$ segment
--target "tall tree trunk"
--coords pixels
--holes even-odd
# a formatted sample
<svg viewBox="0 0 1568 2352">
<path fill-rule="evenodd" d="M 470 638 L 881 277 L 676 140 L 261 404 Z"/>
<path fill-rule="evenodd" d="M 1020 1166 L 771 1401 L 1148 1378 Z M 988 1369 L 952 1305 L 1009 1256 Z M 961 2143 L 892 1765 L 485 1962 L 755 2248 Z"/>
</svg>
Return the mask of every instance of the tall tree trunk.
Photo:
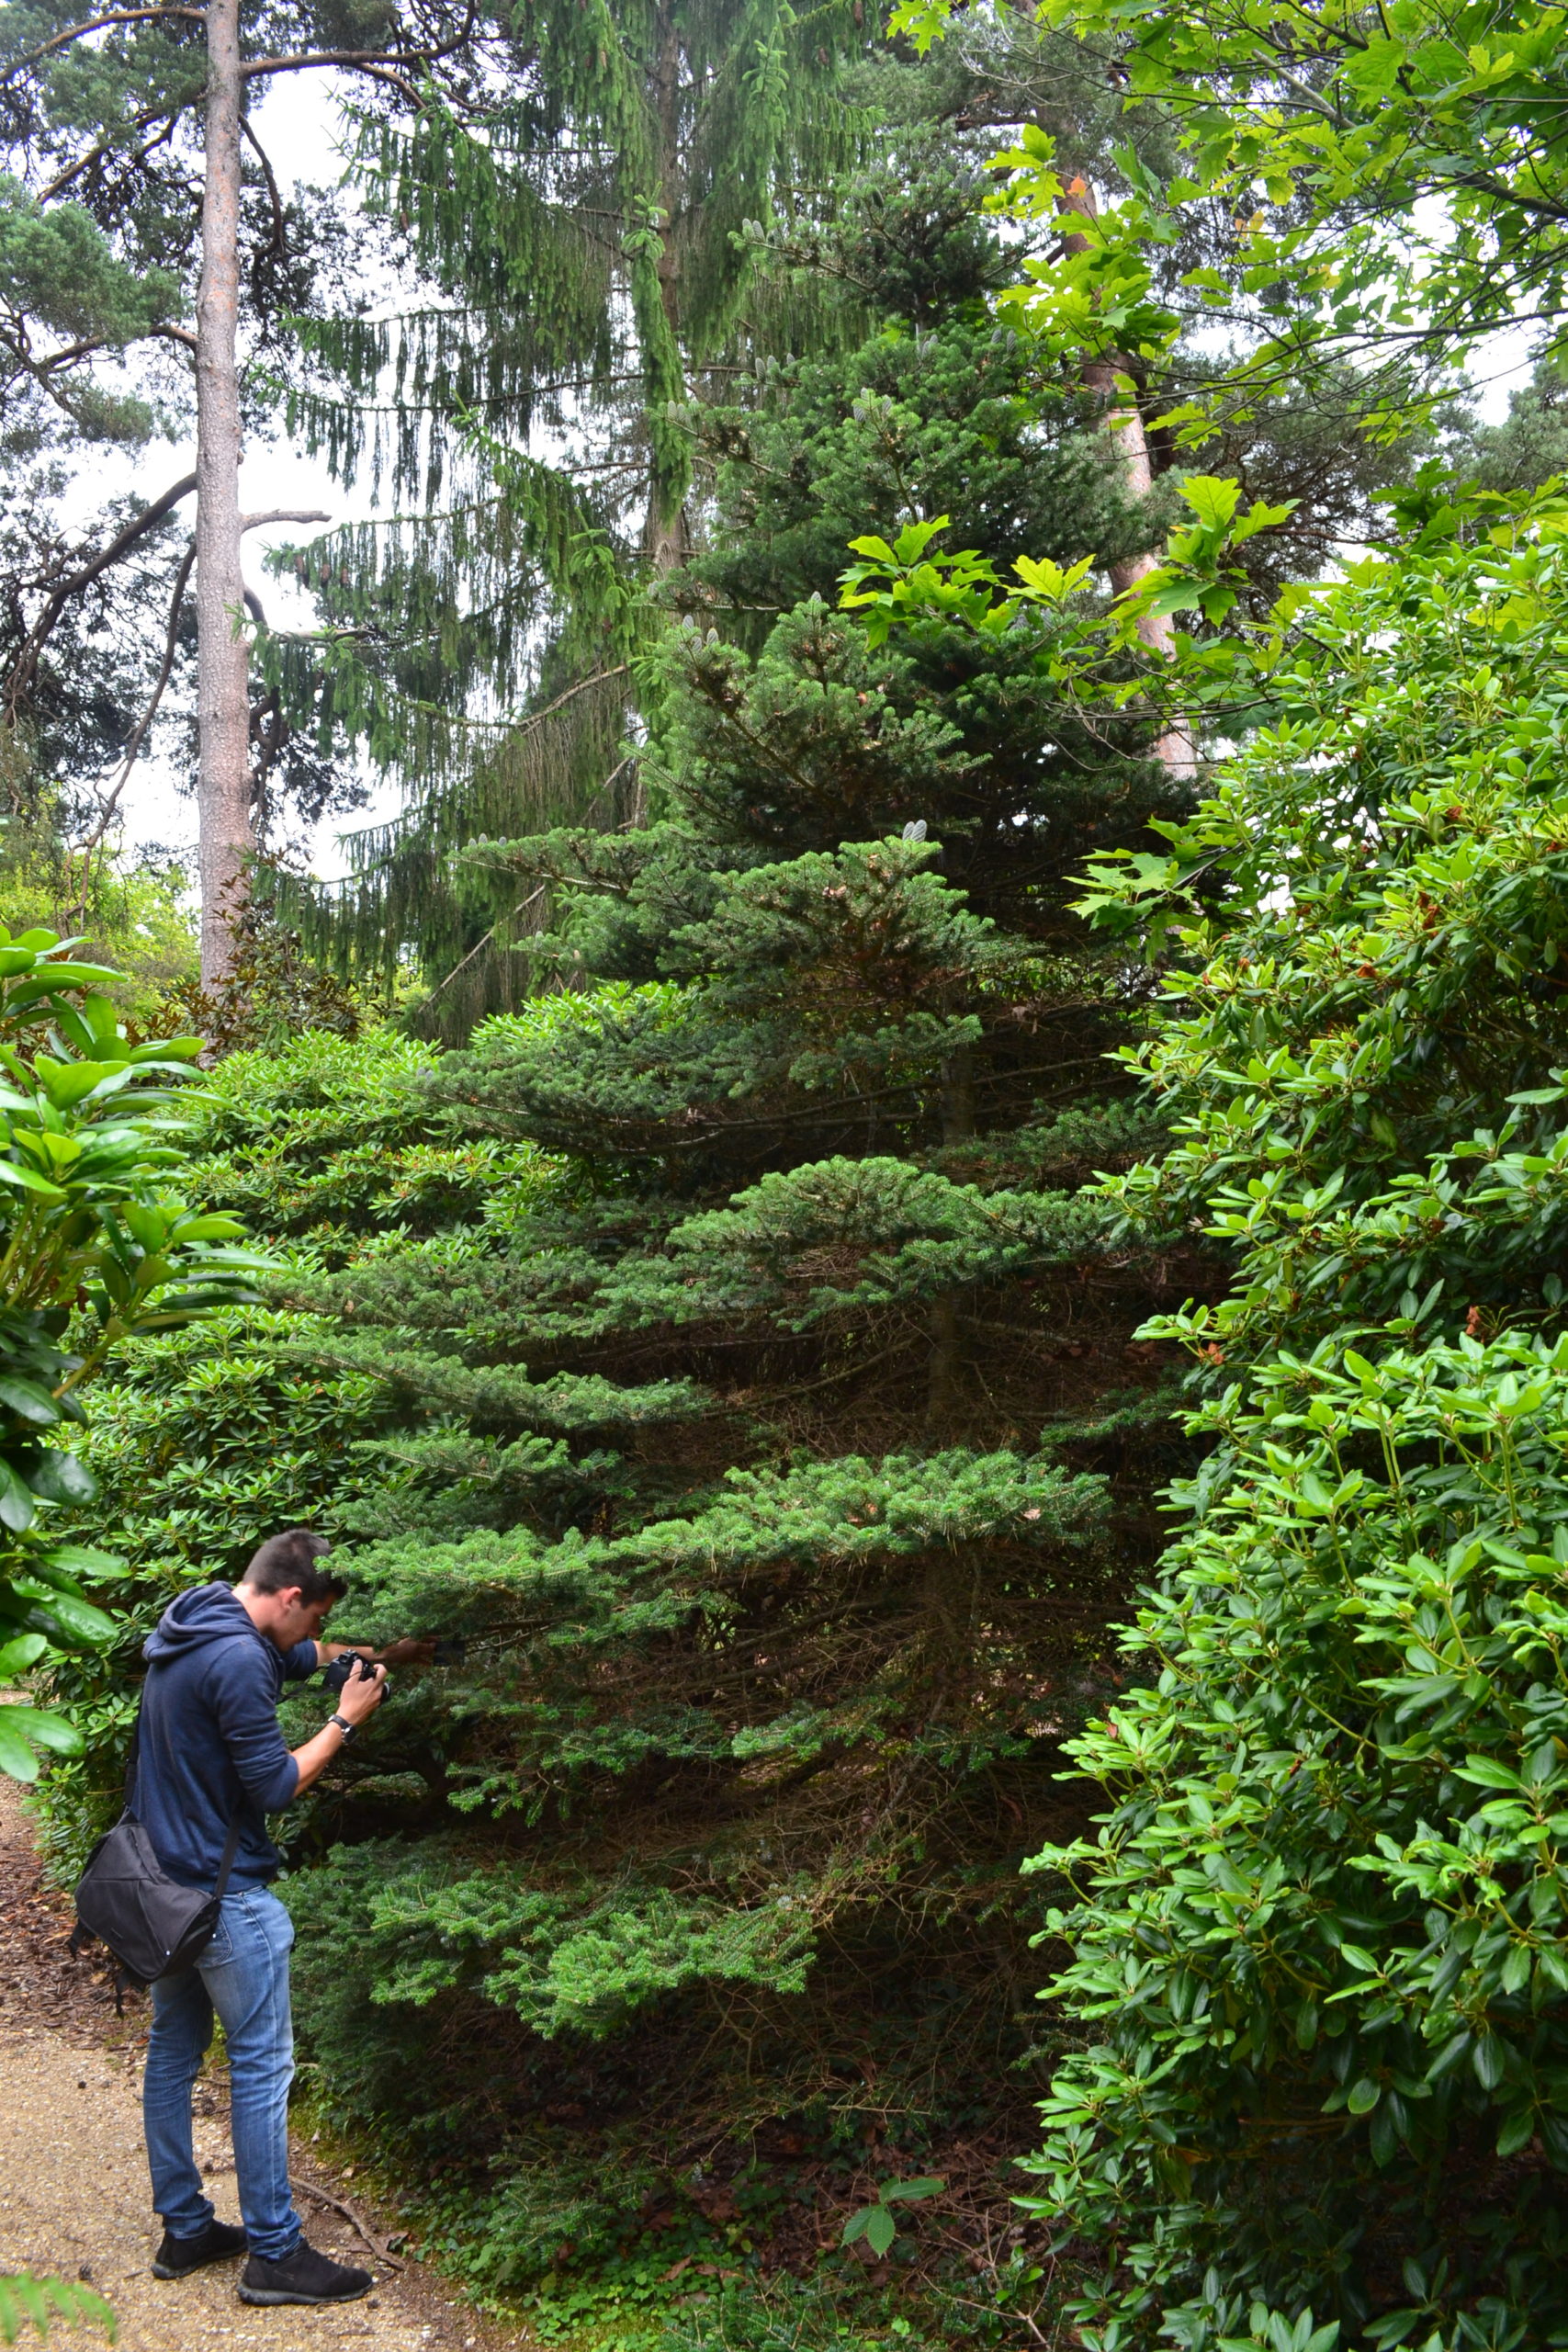
<svg viewBox="0 0 1568 2352">
<path fill-rule="evenodd" d="M 1142 503 L 1153 489 L 1153 474 L 1141 413 L 1118 389 L 1117 376 L 1126 374 L 1126 363 L 1120 353 L 1084 365 L 1080 380 L 1097 396 L 1105 413 L 1106 429 L 1120 456 L 1125 490 L 1131 499 Z M 1155 752 L 1173 776 L 1190 778 L 1197 773 L 1195 746 L 1190 730 L 1179 721 L 1157 741 Z M 1175 627 L 1169 615 L 1144 615 L 1136 624 L 1138 637 L 1149 650 L 1168 661 L 1174 657 Z M 1110 567 L 1111 584 L 1120 596 L 1157 568 L 1157 556 L 1147 550 Z M 1084 180 L 1075 177 L 1065 194 L 1063 210 L 1095 218 L 1094 199 Z M 1081 232 L 1069 232 L 1063 240 L 1068 253 L 1087 250 L 1090 240 Z"/>
<path fill-rule="evenodd" d="M 207 0 L 208 64 L 201 271 L 197 316 L 197 580 L 198 701 L 198 865 L 201 897 L 201 970 L 204 988 L 223 979 L 233 954 L 231 925 L 246 887 L 245 861 L 254 845 L 250 792 L 247 650 L 239 629 L 243 606 L 239 489 L 241 431 L 237 356 L 242 99 L 238 0 Z"/>
<path fill-rule="evenodd" d="M 659 199 L 663 217 L 663 247 L 658 265 L 660 302 L 674 350 L 680 350 L 679 266 L 672 232 L 682 194 L 680 146 L 680 100 L 681 25 L 672 0 L 666 0 L 660 14 L 660 45 L 654 76 L 654 105 L 659 132 Z M 691 551 L 684 501 L 667 513 L 657 482 L 650 495 L 644 540 L 656 576 L 663 576 L 682 564 Z"/>
<path fill-rule="evenodd" d="M 950 1428 L 959 1405 L 964 1290 L 953 1289 L 938 1293 L 931 1301 L 928 1319 L 929 1345 L 926 1425 L 929 1436 L 939 1440 Z M 970 1139 L 975 1132 L 973 1050 L 964 1044 L 941 1067 L 941 1094 L 943 1146 L 950 1148 Z"/>
</svg>

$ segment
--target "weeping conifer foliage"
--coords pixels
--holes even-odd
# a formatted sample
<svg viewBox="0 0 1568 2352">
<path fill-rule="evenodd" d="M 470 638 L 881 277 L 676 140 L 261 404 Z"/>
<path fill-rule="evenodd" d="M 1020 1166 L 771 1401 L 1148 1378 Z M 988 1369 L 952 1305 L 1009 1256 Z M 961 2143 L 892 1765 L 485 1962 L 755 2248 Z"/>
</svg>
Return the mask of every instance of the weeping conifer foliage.
<svg viewBox="0 0 1568 2352">
<path fill-rule="evenodd" d="M 713 383 L 759 340 L 790 346 L 835 330 L 819 288 L 755 295 L 744 225 L 819 195 L 856 159 L 866 121 L 837 95 L 843 56 L 865 42 L 859 0 L 833 0 L 801 18 L 782 0 L 606 3 L 557 0 L 489 18 L 461 67 L 410 117 L 392 103 L 360 123 L 359 177 L 367 201 L 404 244 L 426 294 L 399 315 L 349 317 L 307 331 L 315 378 L 288 390 L 288 424 L 348 481 L 367 477 L 397 510 L 288 559 L 320 602 L 325 636 L 273 645 L 271 658 L 289 706 L 310 712 L 323 738 L 357 740 L 378 765 L 411 779 L 410 803 L 395 820 L 352 838 L 348 882 L 326 893 L 284 882 L 285 914 L 347 969 L 387 966 L 412 941 L 437 991 L 432 1018 L 459 1034 L 518 988 L 507 941 L 543 920 L 545 899 L 519 902 L 478 863 L 454 886 L 446 862 L 454 843 L 555 819 L 614 829 L 640 809 L 633 743 L 641 734 L 637 665 L 651 625 L 636 588 L 682 562 L 689 549 L 695 417 Z"/>
</svg>

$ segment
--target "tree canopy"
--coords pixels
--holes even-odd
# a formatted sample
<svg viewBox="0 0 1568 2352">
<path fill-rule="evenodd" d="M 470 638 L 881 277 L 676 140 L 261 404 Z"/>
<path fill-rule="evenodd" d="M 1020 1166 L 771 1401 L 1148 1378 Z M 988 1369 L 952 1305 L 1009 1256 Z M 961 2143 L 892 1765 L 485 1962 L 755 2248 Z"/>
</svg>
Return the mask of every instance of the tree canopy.
<svg viewBox="0 0 1568 2352">
<path fill-rule="evenodd" d="M 1126 195 L 1086 227 L 1077 250 L 1036 269 L 1015 307 L 1055 346 L 1166 354 L 1196 314 L 1232 327 L 1241 338 L 1218 395 L 1223 413 L 1285 383 L 1330 385 L 1336 363 L 1359 362 L 1351 385 L 1366 428 L 1388 432 L 1494 329 L 1535 328 L 1542 350 L 1557 354 L 1564 335 L 1568 145 L 1558 86 L 1562 50 L 1560 13 L 1553 6 L 1445 6 L 1413 0 L 1374 12 L 1340 5 L 1275 7 L 1261 0 L 1176 12 L 1139 0 L 1046 0 L 1043 19 L 1084 40 L 1125 93 L 1131 127 L 1144 105 L 1158 105 L 1177 124 L 1177 152 L 1164 170 L 1140 168 L 1130 143 L 1122 152 Z M 1012 200 L 1027 212 L 1056 211 L 1066 194 L 1051 131 L 1035 127 L 1007 156 Z M 1157 255 L 1179 244 L 1189 221 L 1219 211 L 1230 219 L 1229 267 L 1187 269 L 1173 288 Z M 909 0 L 890 21 L 923 47 L 944 35 L 952 15 L 946 0 Z M 1201 401 L 1175 413 L 1200 438 L 1212 424 Z"/>
</svg>

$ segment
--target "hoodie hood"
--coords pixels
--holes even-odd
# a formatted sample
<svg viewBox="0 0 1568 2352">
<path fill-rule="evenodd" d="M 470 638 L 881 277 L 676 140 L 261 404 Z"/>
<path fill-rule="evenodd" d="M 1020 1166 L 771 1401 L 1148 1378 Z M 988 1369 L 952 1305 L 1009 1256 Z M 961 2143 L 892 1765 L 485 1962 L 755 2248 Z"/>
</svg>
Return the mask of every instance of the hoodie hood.
<svg viewBox="0 0 1568 2352">
<path fill-rule="evenodd" d="M 143 1656 L 150 1664 L 182 1656 L 210 1644 L 242 1635 L 265 1642 L 231 1588 L 219 1583 L 186 1590 L 173 1601 L 144 1645 Z"/>
</svg>

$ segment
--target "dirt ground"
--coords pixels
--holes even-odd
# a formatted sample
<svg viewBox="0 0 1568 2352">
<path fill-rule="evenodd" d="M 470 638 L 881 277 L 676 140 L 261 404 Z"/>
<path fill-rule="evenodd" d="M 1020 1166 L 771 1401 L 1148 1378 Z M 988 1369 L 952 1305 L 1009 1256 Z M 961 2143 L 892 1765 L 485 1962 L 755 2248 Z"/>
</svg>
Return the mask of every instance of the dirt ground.
<svg viewBox="0 0 1568 2352">
<path fill-rule="evenodd" d="M 529 2340 L 479 2319 L 438 2276 L 405 2257 L 398 2267 L 387 2256 L 383 2224 L 345 2176 L 333 2175 L 308 2146 L 295 2148 L 296 2198 L 311 2242 L 329 2255 L 371 2267 L 378 2282 L 367 2300 L 334 2309 L 252 2309 L 236 2299 L 239 2262 L 215 2266 L 182 2281 L 158 2282 L 150 2270 L 160 2231 L 151 2212 L 140 2125 L 140 2085 L 148 2005 L 130 1996 L 119 2018 L 104 1974 L 67 1952 L 71 1909 L 42 1884 L 28 1818 L 13 1784 L 0 1777 L 0 2275 L 23 2270 L 87 2281 L 115 2310 L 122 2352 L 305 2352 L 344 2342 L 379 2352 L 511 2352 Z M 220 2219 L 238 2221 L 224 2080 L 217 2074 L 197 2086 L 196 2144 Z M 51 2331 L 51 2345 L 103 2342 L 96 2331 L 60 2326 Z M 321 2200 L 326 2196 L 350 2208 L 382 2252 L 373 2256 L 351 2221 Z"/>
</svg>

